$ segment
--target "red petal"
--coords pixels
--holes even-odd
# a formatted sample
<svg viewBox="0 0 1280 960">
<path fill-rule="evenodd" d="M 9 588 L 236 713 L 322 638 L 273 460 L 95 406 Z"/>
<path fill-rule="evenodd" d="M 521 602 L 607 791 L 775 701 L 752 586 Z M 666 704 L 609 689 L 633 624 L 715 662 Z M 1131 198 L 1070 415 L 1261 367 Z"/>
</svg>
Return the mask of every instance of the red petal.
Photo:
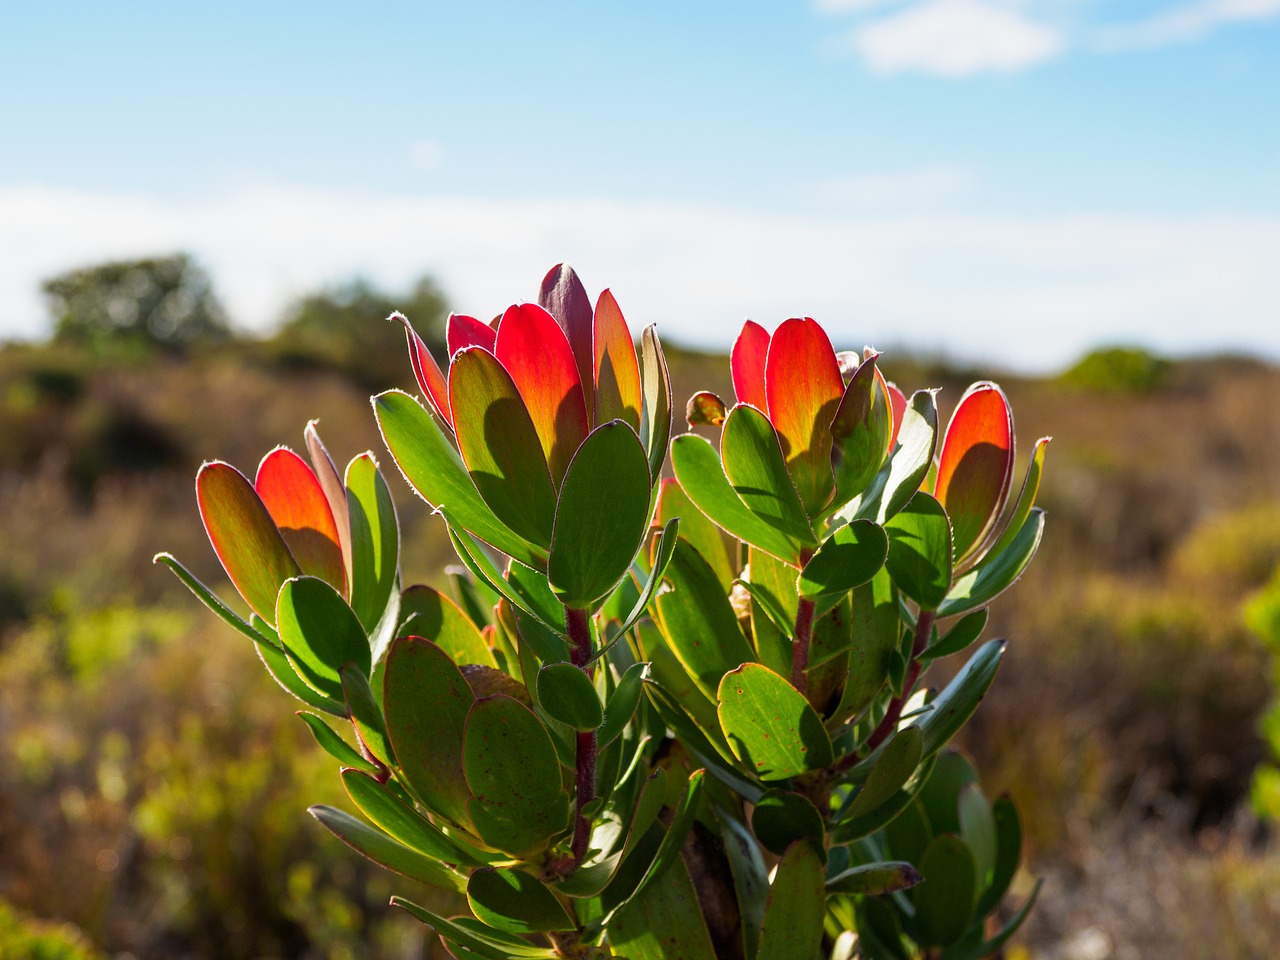
<svg viewBox="0 0 1280 960">
<path fill-rule="evenodd" d="M 421 338 L 402 314 L 393 313 L 389 319 L 397 320 L 405 327 L 411 362 L 415 377 L 425 398 L 438 415 L 448 423 L 452 422 L 445 379 L 436 361 Z"/>
<path fill-rule="evenodd" d="M 249 481 L 231 465 L 215 461 L 202 466 L 196 477 L 196 492 L 202 520 L 212 545 L 231 581 L 252 610 L 269 623 L 275 623 L 276 598 L 285 580 L 299 575 L 300 571 L 269 513 Z"/>
<path fill-rule="evenodd" d="M 588 415 L 578 368 L 568 339 L 553 317 L 534 303 L 511 306 L 504 314 L 497 334 L 495 354 L 512 378 L 532 418 L 557 489 L 571 458 L 589 431 Z"/>
<path fill-rule="evenodd" d="M 537 302 L 557 320 L 571 345 L 588 410 L 593 409 L 593 374 L 595 361 L 593 343 L 593 313 L 590 299 L 575 271 L 568 264 L 559 264 L 551 269 L 543 279 Z"/>
<path fill-rule="evenodd" d="M 765 386 L 765 368 L 771 335 L 760 325 L 748 319 L 744 325 L 733 347 L 731 358 L 732 379 L 737 402 L 753 405 L 763 412 L 767 410 L 767 402 Z"/>
<path fill-rule="evenodd" d="M 940 456 L 934 494 L 947 511 L 952 524 L 954 557 L 961 559 L 981 540 L 1001 511 L 1009 493 L 1014 463 L 1014 444 L 1012 416 L 1007 399 L 998 386 L 982 381 L 970 387 L 957 406 L 948 427 Z"/>
<path fill-rule="evenodd" d="M 460 350 L 472 346 L 480 346 L 493 354 L 496 336 L 496 332 L 493 327 L 467 315 L 451 314 L 448 320 L 446 330 L 447 348 L 450 359 Z"/>
<path fill-rule="evenodd" d="M 593 337 L 595 381 L 595 424 L 605 423 L 613 419 L 621 419 L 630 424 L 638 435 L 641 422 L 642 388 L 637 354 L 627 323 L 613 295 L 606 289 L 599 297 L 595 311 Z"/>
<path fill-rule="evenodd" d="M 832 438 L 830 427 L 843 394 L 844 384 L 834 350 L 824 330 L 811 318 L 785 320 L 777 329 L 770 340 L 765 369 L 765 387 L 768 415 L 778 433 L 792 479 L 808 513 L 813 517 L 823 508 L 834 493 L 834 478 L 831 463 Z"/>
<path fill-rule="evenodd" d="M 329 503 L 316 475 L 298 455 L 286 448 L 277 448 L 265 456 L 259 465 L 254 487 L 302 572 L 324 580 L 340 593 L 345 593 L 346 577 L 338 531 Z"/>
</svg>

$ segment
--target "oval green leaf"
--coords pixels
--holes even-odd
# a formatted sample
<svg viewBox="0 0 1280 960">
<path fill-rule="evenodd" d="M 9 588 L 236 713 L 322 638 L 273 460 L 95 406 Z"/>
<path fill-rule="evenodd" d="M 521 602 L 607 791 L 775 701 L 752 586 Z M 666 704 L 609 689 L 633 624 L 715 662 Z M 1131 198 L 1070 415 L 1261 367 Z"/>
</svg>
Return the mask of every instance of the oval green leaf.
<svg viewBox="0 0 1280 960">
<path fill-rule="evenodd" d="M 344 740 L 319 716 L 305 711 L 298 711 L 297 715 L 306 723 L 318 744 L 325 752 L 345 766 L 375 773 L 379 768 L 360 754 L 357 750 Z"/>
<path fill-rule="evenodd" d="M 774 789 L 766 792 L 756 803 L 751 816 L 752 829 L 762 845 L 773 854 L 784 855 L 791 844 L 799 840 L 809 840 L 820 849 L 825 849 L 825 830 L 821 814 L 809 799 L 798 793 Z"/>
<path fill-rule="evenodd" d="M 736 756 L 762 781 L 780 780 L 829 765 L 833 758 L 832 743 L 819 717 L 807 701 L 787 680 L 760 664 L 746 663 L 724 676 L 717 692 L 718 711 L 721 727 Z"/>
<path fill-rule="evenodd" d="M 491 667 L 498 665 L 478 628 L 451 599 L 430 587 L 418 585 L 403 591 L 400 611 L 401 627 L 398 631 L 401 635 L 414 634 L 430 640 L 443 650 L 456 665 L 479 664 Z"/>
<path fill-rule="evenodd" d="M 343 811 L 324 805 L 314 805 L 307 811 L 339 839 L 366 858 L 408 878 L 449 891 L 460 893 L 466 888 L 464 878 L 438 861 L 406 846 Z"/>
<path fill-rule="evenodd" d="M 336 700 L 343 700 L 340 670 L 345 663 L 352 663 L 367 676 L 372 668 L 368 638 L 355 614 L 334 588 L 324 581 L 314 577 L 300 577 L 287 581 L 280 590 L 276 614 L 280 639 L 299 673 L 314 689 Z"/>
<path fill-rule="evenodd" d="M 546 886 L 525 872 L 516 869 L 487 867 L 474 871 L 467 885 L 467 898 L 472 911 L 480 921 L 493 928 L 516 934 L 527 934 L 575 929 L 575 922 L 563 905 Z"/>
<path fill-rule="evenodd" d="M 798 840 L 789 847 L 775 871 L 766 908 L 756 960 L 814 960 L 823 935 L 823 918 L 826 910 L 825 881 L 822 857 L 808 840 Z"/>
<path fill-rule="evenodd" d="M 366 773 L 349 769 L 342 771 L 341 776 L 348 795 L 356 806 L 372 823 L 398 841 L 419 852 L 449 865 L 479 866 L 481 862 L 462 849 L 428 820 L 399 800 L 388 787 Z"/>
<path fill-rule="evenodd" d="M 367 633 L 372 634 L 383 616 L 397 586 L 399 574 L 399 531 L 394 502 L 371 454 L 366 453 L 354 458 L 348 466 L 345 479 L 348 499 L 352 562 L 350 589 L 351 606 Z"/>
<path fill-rule="evenodd" d="M 724 471 L 733 489 L 752 513 L 798 546 L 816 546 L 816 540 L 805 509 L 788 470 L 788 463 L 783 454 L 778 433 L 765 415 L 754 407 L 738 404 L 729 414 L 722 429 L 721 450 Z M 799 467 L 809 464 L 807 452 L 802 451 L 794 466 Z"/>
<path fill-rule="evenodd" d="M 957 579 L 938 610 L 940 616 L 949 616 L 965 612 L 988 603 L 1020 578 L 1038 549 L 1044 531 L 1044 511 L 1034 508 L 1017 534 L 1002 551 L 989 554 L 981 563 Z"/>
<path fill-rule="evenodd" d="M 537 694 L 539 704 L 552 718 L 568 725 L 581 732 L 593 730 L 599 727 L 603 719 L 603 710 L 593 682 L 583 670 L 571 663 L 552 663 L 542 667 L 537 676 Z"/>
<path fill-rule="evenodd" d="M 581 445 L 567 468 L 557 505 L 548 572 L 552 587 L 567 606 L 589 609 L 616 587 L 628 570 L 644 540 L 648 523 L 651 485 L 647 455 L 635 433 L 624 422 L 615 420 L 595 428 Z"/>
<path fill-rule="evenodd" d="M 923 735 L 917 727 L 909 727 L 900 731 L 889 740 L 859 791 L 845 814 L 848 818 L 857 818 L 869 815 L 883 804 L 891 800 L 916 771 L 922 757 L 923 747 Z"/>
<path fill-rule="evenodd" d="M 889 547 L 888 537 L 884 529 L 870 520 L 855 520 L 840 527 L 826 539 L 801 571 L 797 582 L 801 597 L 811 599 L 844 593 L 870 580 L 884 564 Z"/>
<path fill-rule="evenodd" d="M 916 937 L 922 944 L 944 946 L 955 942 L 965 933 L 973 916 L 976 899 L 974 857 L 964 841 L 952 834 L 945 834 L 935 838 L 925 851 L 918 868 L 924 881 L 911 891 L 916 910 Z"/>
<path fill-rule="evenodd" d="M 932 496 L 922 492 L 916 494 L 904 508 L 884 524 L 890 542 L 885 565 L 898 589 L 925 609 L 934 610 L 943 602 L 951 585 L 952 567 L 951 531 L 946 513 Z"/>
</svg>

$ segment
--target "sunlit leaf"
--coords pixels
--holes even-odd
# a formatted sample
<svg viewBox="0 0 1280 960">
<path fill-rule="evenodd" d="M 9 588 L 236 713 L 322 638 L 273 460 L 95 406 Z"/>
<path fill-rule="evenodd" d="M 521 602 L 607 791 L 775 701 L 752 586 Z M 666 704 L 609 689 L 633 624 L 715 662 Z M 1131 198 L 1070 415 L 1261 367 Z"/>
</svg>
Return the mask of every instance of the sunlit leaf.
<svg viewBox="0 0 1280 960">
<path fill-rule="evenodd" d="M 492 667 L 497 666 L 492 653 L 475 625 L 452 600 L 428 586 L 414 586 L 404 591 L 401 603 L 401 633 L 421 636 L 433 642 L 444 651 L 455 664 L 481 664 Z"/>
<path fill-rule="evenodd" d="M 934 495 L 946 510 L 953 528 L 955 558 L 960 560 L 980 541 L 995 522 L 1008 496 L 1014 466 L 1014 443 L 1012 415 L 1007 399 L 998 386 L 989 382 L 980 382 L 970 387 L 959 402 L 948 426 L 940 454 Z"/>
<path fill-rule="evenodd" d="M 586 410 L 594 409 L 593 385 L 594 355 L 593 336 L 594 314 L 590 300 L 583 285 L 572 267 L 562 263 L 552 268 L 545 276 L 540 287 L 538 304 L 557 321 L 569 342 L 583 389 Z"/>
<path fill-rule="evenodd" d="M 717 693 L 719 718 L 723 732 L 738 758 L 762 781 L 780 780 L 829 765 L 833 758 L 831 741 L 819 717 L 805 699 L 787 680 L 760 664 L 746 663 L 724 676 Z"/>
<path fill-rule="evenodd" d="M 805 565 L 797 580 L 801 597 L 812 599 L 835 594 L 842 594 L 870 580 L 884 564 L 889 547 L 889 541 L 884 529 L 869 520 L 856 520 L 840 527 L 828 537 Z"/>
<path fill-rule="evenodd" d="M 756 322 L 747 320 L 733 345 L 731 356 L 731 372 L 737 403 L 750 405 L 767 412 L 768 406 L 765 383 L 765 372 L 770 340 L 770 336 L 766 329 Z"/>
<path fill-rule="evenodd" d="M 887 392 L 873 356 L 862 363 L 846 386 L 831 425 L 832 441 L 832 461 L 836 484 L 835 504 L 840 505 L 864 490 L 879 470 L 888 454 L 893 425 L 893 416 Z"/>
<path fill-rule="evenodd" d="M 302 572 L 326 581 L 341 593 L 346 593 L 346 572 L 334 517 L 321 485 L 309 466 L 291 450 L 280 446 L 265 456 L 258 467 L 254 487 Z"/>
<path fill-rule="evenodd" d="M 395 872 L 428 885 L 455 892 L 461 892 L 465 886 L 464 878 L 435 859 L 411 849 L 376 829 L 340 810 L 323 805 L 309 807 L 308 812 L 343 842 L 367 858 Z"/>
<path fill-rule="evenodd" d="M 728 541 L 719 528 L 699 509 L 694 505 L 675 478 L 668 478 L 661 481 L 655 515 L 655 524 L 665 526 L 671 519 L 680 518 L 680 537 L 688 541 L 712 567 L 726 592 L 730 589 L 737 570 L 738 561 L 732 554 Z"/>
<path fill-rule="evenodd" d="M 358 770 L 343 770 L 341 776 L 348 795 L 359 810 L 376 826 L 398 841 L 419 852 L 450 865 L 478 866 L 481 862 L 455 843 L 428 820 L 404 804 L 383 784 L 373 777 Z"/>
<path fill-rule="evenodd" d="M 448 354 L 450 359 L 460 351 L 469 347 L 478 346 L 494 354 L 497 332 L 493 327 L 469 315 L 457 314 L 450 314 L 446 323 L 446 341 Z"/>
<path fill-rule="evenodd" d="M 593 426 L 615 419 L 623 419 L 635 432 L 640 432 L 643 395 L 638 358 L 632 336 L 621 311 L 611 292 L 606 289 L 601 293 L 596 305 L 593 322 L 593 341 L 595 386 Z"/>
<path fill-rule="evenodd" d="M 885 523 L 884 528 L 890 538 L 885 566 L 898 589 L 925 609 L 936 609 L 943 601 L 951 587 L 952 565 L 951 531 L 946 514 L 936 500 L 927 494 L 920 491 L 904 508 Z"/>
<path fill-rule="evenodd" d="M 817 542 L 802 502 L 793 483 L 794 469 L 789 473 L 789 463 L 784 460 L 779 435 L 763 413 L 750 406 L 738 405 L 730 413 L 723 427 L 721 438 L 721 450 L 724 472 L 738 496 L 752 513 L 800 547 L 816 546 Z"/>
<path fill-rule="evenodd" d="M 701 391 L 692 395 L 686 405 L 685 419 L 690 427 L 701 425 L 717 427 L 724 423 L 726 416 L 726 406 L 723 400 L 715 394 L 709 391 Z"/>
<path fill-rule="evenodd" d="M 640 437 L 647 453 L 651 477 L 655 479 L 661 475 L 671 431 L 672 413 L 672 391 L 669 370 L 654 326 L 650 325 L 642 332 L 640 361 L 643 402 Z"/>
<path fill-rule="evenodd" d="M 286 581 L 279 594 L 276 619 L 282 644 L 301 675 L 316 690 L 336 700 L 344 698 L 339 671 L 344 664 L 353 663 L 367 676 L 371 670 L 371 655 L 367 637 L 354 613 L 340 595 L 325 581 L 310 577 L 300 577 Z"/>
<path fill-rule="evenodd" d="M 543 884 L 527 873 L 517 869 L 488 867 L 474 871 L 467 885 L 467 898 L 472 911 L 478 919 L 490 927 L 518 934 L 571 930 L 575 928 L 575 922 L 555 895 Z"/>
<path fill-rule="evenodd" d="M 981 562 L 956 580 L 938 610 L 939 616 L 952 616 L 985 605 L 1018 580 L 1026 569 L 1039 546 L 1044 530 L 1044 512 L 1037 508 L 1032 510 L 1017 535 L 1001 551 L 988 554 Z"/>
<path fill-rule="evenodd" d="M 603 721 L 603 709 L 591 678 L 581 669 L 573 664 L 560 662 L 544 665 L 537 675 L 537 689 L 538 701 L 551 717 L 579 731 L 595 730 Z"/>
<path fill-rule="evenodd" d="M 325 752 L 345 766 L 375 773 L 379 768 L 363 756 L 353 747 L 344 740 L 318 715 L 298 710 L 297 715 L 307 724 L 317 743 Z"/>
<path fill-rule="evenodd" d="M 450 409 L 446 381 L 435 359 L 422 339 L 416 332 L 406 317 L 399 313 L 393 313 L 388 319 L 402 323 L 405 329 L 411 364 L 415 377 L 423 396 L 445 423 L 452 424 L 453 419 Z"/>
<path fill-rule="evenodd" d="M 399 571 L 399 527 L 394 502 L 372 456 L 366 453 L 354 458 L 348 466 L 345 479 L 350 523 L 352 554 L 349 587 L 351 606 L 368 635 L 374 633 L 398 587 Z"/>
</svg>

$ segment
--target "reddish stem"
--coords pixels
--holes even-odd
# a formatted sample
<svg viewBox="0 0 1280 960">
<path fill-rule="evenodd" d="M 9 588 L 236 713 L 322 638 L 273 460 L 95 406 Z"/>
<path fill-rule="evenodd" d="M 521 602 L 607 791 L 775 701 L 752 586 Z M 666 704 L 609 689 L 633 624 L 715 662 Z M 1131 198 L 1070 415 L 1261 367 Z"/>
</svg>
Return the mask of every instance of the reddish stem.
<svg viewBox="0 0 1280 960">
<path fill-rule="evenodd" d="M 576 812 L 571 851 L 575 867 L 581 863 L 587 852 L 590 835 L 590 820 L 581 812 L 596 796 L 596 774 L 597 740 L 596 731 L 578 732 L 576 742 Z M 588 662 L 592 654 L 590 614 L 587 610 L 566 607 L 566 624 L 571 644 L 571 661 L 590 677 L 592 672 Z"/>
<path fill-rule="evenodd" d="M 799 598 L 793 636 L 791 682 L 794 688 L 802 694 L 807 694 L 807 675 L 815 608 L 815 601 Z M 800 565 L 802 569 L 812 556 L 813 550 L 801 550 Z"/>
<path fill-rule="evenodd" d="M 919 615 L 911 651 L 911 658 L 904 681 L 902 693 L 891 700 L 885 715 L 881 722 L 873 732 L 864 745 L 864 752 L 869 753 L 881 744 L 896 728 L 901 716 L 902 709 L 920 674 L 921 664 L 918 658 L 926 650 L 936 616 L 936 611 L 922 610 Z"/>
</svg>

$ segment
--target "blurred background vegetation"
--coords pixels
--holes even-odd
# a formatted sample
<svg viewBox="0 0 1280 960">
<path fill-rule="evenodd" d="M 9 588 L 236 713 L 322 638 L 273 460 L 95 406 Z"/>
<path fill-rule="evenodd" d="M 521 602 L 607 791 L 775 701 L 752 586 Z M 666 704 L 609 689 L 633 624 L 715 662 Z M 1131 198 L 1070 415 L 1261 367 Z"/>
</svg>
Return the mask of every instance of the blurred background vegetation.
<svg viewBox="0 0 1280 960">
<path fill-rule="evenodd" d="M 317 752 L 289 697 L 272 685 L 248 644 L 199 611 L 181 586 L 149 558 L 170 549 L 211 585 L 223 580 L 196 513 L 192 477 L 203 458 L 224 458 L 247 472 L 277 443 L 300 447 L 303 425 L 315 417 L 336 460 L 381 447 L 367 401 L 371 390 L 414 386 L 399 327 L 382 319 L 401 309 L 436 350 L 442 349 L 445 297 L 429 277 L 402 291 L 383 291 L 360 279 L 299 298 L 269 338 L 237 336 L 200 265 L 181 255 L 90 267 L 47 280 L 49 340 L 0 350 L 0 958 L 408 958 L 429 955 L 429 934 L 385 906 L 390 893 L 432 896 L 370 866 L 321 831 L 303 811 L 312 802 L 346 805 L 333 762 Z M 1244 356 L 1171 360 L 1119 345 L 1098 350 L 1055 378 L 998 377 L 1012 398 L 1023 455 L 1039 435 L 1053 434 L 1042 497 L 1049 514 L 1049 536 L 1024 582 L 995 605 L 990 632 L 1013 640 L 1002 675 L 965 736 L 989 792 L 1012 791 L 1028 826 L 1032 871 L 1048 879 L 1019 955 L 1074 960 L 1151 957 L 1272 957 L 1280 934 L 1280 853 L 1273 820 L 1280 816 L 1280 707 L 1270 707 L 1280 669 L 1280 370 Z M 405 582 L 438 582 L 450 558 L 442 529 L 396 477 L 392 481 L 405 534 Z M 973 378 L 999 372 L 964 370 L 938 358 L 885 355 L 884 368 L 905 390 L 941 385 L 944 410 Z M 678 398 L 702 388 L 730 395 L 726 358 L 667 346 Z"/>
</svg>

